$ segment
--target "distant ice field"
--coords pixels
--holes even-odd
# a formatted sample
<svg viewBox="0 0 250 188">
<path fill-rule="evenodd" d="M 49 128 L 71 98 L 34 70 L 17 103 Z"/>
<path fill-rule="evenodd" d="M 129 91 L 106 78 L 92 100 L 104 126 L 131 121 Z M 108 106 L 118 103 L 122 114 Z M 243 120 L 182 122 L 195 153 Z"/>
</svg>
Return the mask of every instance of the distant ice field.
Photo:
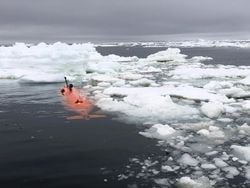
<svg viewBox="0 0 250 188">
<path fill-rule="evenodd" d="M 138 133 L 147 138 L 157 139 L 160 149 L 166 152 L 166 156 L 157 156 L 146 159 L 132 158 L 124 173 L 119 175 L 118 179 L 122 180 L 134 177 L 148 181 L 153 181 L 156 185 L 161 187 L 175 185 L 182 187 L 218 187 L 222 185 L 229 187 L 235 185 L 246 188 L 250 182 L 250 145 L 249 141 L 250 129 L 250 66 L 248 42 L 230 42 L 231 46 L 227 43 L 208 43 L 213 45 L 201 45 L 195 44 L 178 46 L 190 48 L 169 48 L 165 46 L 160 49 L 151 49 L 152 45 L 112 47 L 108 45 L 96 48 L 91 44 L 78 44 L 70 45 L 59 43 L 49 45 L 43 44 L 29 47 L 23 43 L 8 47 L 0 47 L 0 79 L 5 80 L 12 80 L 20 84 L 51 84 L 63 82 L 63 77 L 67 76 L 69 80 L 89 94 L 99 108 L 119 121 L 140 126 L 142 130 Z M 110 53 L 105 54 L 101 48 L 110 48 Z M 142 54 L 137 56 L 137 52 Z"/>
<path fill-rule="evenodd" d="M 110 43 L 98 44 L 98 46 L 104 46 L 108 47 L 115 46 L 124 46 L 128 47 L 135 46 L 141 46 L 145 48 L 150 47 L 187 47 L 191 48 L 196 47 L 224 47 L 243 48 L 249 48 L 250 46 L 250 40 L 210 40 L 200 39 L 196 39 L 196 40 L 168 41 L 164 41 L 144 42 L 128 42 L 114 43 Z"/>
</svg>

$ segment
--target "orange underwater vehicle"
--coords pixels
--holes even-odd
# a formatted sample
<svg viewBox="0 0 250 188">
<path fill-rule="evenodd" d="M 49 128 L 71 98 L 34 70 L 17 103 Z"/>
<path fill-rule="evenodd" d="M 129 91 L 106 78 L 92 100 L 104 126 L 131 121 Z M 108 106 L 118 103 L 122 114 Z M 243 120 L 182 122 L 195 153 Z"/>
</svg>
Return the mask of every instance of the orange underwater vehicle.
<svg viewBox="0 0 250 188">
<path fill-rule="evenodd" d="M 92 114 L 90 113 L 94 110 L 94 106 L 92 102 L 85 96 L 81 95 L 81 93 L 79 89 L 73 87 L 73 84 L 68 84 L 67 78 L 65 76 L 65 83 L 66 83 L 65 87 L 61 89 L 61 93 L 63 97 L 63 101 L 66 108 L 77 113 L 78 114 L 70 117 L 67 117 L 67 119 L 84 119 L 101 118 L 105 117 L 106 116 L 98 113 L 100 112 L 96 112 Z"/>
</svg>

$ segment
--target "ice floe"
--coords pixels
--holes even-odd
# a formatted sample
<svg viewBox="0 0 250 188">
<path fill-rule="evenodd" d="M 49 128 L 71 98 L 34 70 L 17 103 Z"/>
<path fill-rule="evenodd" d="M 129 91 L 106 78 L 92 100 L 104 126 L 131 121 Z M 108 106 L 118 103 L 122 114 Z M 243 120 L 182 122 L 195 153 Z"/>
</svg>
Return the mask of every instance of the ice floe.
<svg viewBox="0 0 250 188">
<path fill-rule="evenodd" d="M 186 153 L 184 154 L 183 154 L 179 160 L 180 164 L 190 166 L 197 166 L 199 163 L 199 161 L 194 158 L 190 155 Z"/>
<path fill-rule="evenodd" d="M 222 103 L 208 102 L 210 103 L 205 103 L 201 106 L 201 110 L 203 114 L 210 118 L 217 118 L 224 112 L 224 108 Z"/>
<path fill-rule="evenodd" d="M 116 112 L 121 112 L 127 116 L 127 120 L 130 122 L 138 123 L 138 122 L 142 123 L 150 121 L 151 122 L 157 122 L 155 121 L 164 122 L 167 120 L 182 119 L 195 119 L 199 113 L 198 109 L 185 105 L 180 105 L 173 102 L 171 98 L 167 95 L 163 96 L 153 93 L 149 93 L 143 92 L 145 93 L 132 93 L 126 96 L 125 95 L 120 93 L 119 96 L 125 96 L 122 100 L 114 100 L 111 98 L 102 98 L 95 104 L 99 107 L 105 111 Z M 119 94 L 113 93 L 111 95 L 117 95 Z"/>
<path fill-rule="evenodd" d="M 147 132 L 140 132 L 140 134 L 146 137 L 162 139 L 167 139 L 169 135 L 174 134 L 176 132 L 175 129 L 174 129 L 168 125 L 156 124 L 154 125 L 149 129 L 145 131 Z"/>
<path fill-rule="evenodd" d="M 186 59 L 187 56 L 183 54 L 180 53 L 180 49 L 176 48 L 169 48 L 165 51 L 161 51 L 154 54 L 150 55 L 145 59 L 149 61 L 165 62 L 172 61 L 180 62 L 184 62 L 188 61 Z"/>
<path fill-rule="evenodd" d="M 227 166 L 229 165 L 220 158 L 214 158 L 215 165 L 220 168 L 222 168 Z"/>
<path fill-rule="evenodd" d="M 78 76 L 84 74 L 84 68 L 89 60 L 99 59 L 101 56 L 95 49 L 92 44 L 74 44 L 70 45 L 63 43 L 57 42 L 59 43 L 49 44 L 41 43 L 37 45 L 31 46 L 21 43 L 16 43 L 15 45 L 7 47 L 1 46 L 0 49 L 0 79 L 7 79 L 11 78 L 15 79 L 19 79 L 23 82 L 53 82 L 51 83 L 62 81 L 64 76 Z"/>
<path fill-rule="evenodd" d="M 250 146 L 246 146 L 232 145 L 231 147 L 234 151 L 236 156 L 240 157 L 239 158 L 247 161 L 250 162 Z"/>
<path fill-rule="evenodd" d="M 203 176 L 198 179 L 192 179 L 189 177 L 184 177 L 180 178 L 177 184 L 177 187 L 184 188 L 208 188 L 212 187 L 210 182 L 208 178 Z"/>
</svg>

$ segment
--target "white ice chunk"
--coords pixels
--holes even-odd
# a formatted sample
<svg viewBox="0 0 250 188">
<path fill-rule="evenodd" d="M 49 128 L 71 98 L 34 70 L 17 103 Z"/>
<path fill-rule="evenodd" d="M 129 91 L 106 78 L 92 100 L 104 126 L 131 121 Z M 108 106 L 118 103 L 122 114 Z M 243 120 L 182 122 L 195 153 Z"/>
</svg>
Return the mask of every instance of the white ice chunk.
<svg viewBox="0 0 250 188">
<path fill-rule="evenodd" d="M 239 81 L 239 83 L 246 85 L 250 85 L 250 76 L 247 76 L 247 77 Z"/>
<path fill-rule="evenodd" d="M 169 86 L 156 87 L 138 88 L 110 88 L 105 90 L 104 93 L 110 95 L 128 95 L 140 93 L 152 93 L 160 95 L 167 95 L 174 96 L 174 97 L 187 99 L 194 100 L 207 101 L 211 101 L 228 102 L 228 98 L 222 95 L 210 93 L 204 89 L 190 86 L 188 86 L 182 85 L 177 87 Z"/>
<path fill-rule="evenodd" d="M 228 123 L 233 122 L 233 119 L 227 118 L 220 118 L 216 120 L 219 120 L 217 121 Z M 225 109 L 225 111 L 226 111 L 226 110 Z"/>
<path fill-rule="evenodd" d="M 148 56 L 146 60 L 149 61 L 156 61 L 160 62 L 173 61 L 182 62 L 186 62 L 186 58 L 187 56 L 183 54 L 179 53 L 181 52 L 180 49 L 176 48 L 168 48 L 167 50 L 158 52 L 154 54 Z"/>
<path fill-rule="evenodd" d="M 120 78 L 122 79 L 129 80 L 137 80 L 143 78 L 143 75 L 140 74 L 130 73 L 129 72 L 127 73 L 120 74 Z"/>
<path fill-rule="evenodd" d="M 155 183 L 164 187 L 167 186 L 169 186 L 169 179 L 167 178 L 159 178 L 154 180 Z"/>
<path fill-rule="evenodd" d="M 239 133 L 247 135 L 250 135 L 250 126 L 246 123 L 238 127 Z"/>
<path fill-rule="evenodd" d="M 243 88 L 231 87 L 233 88 L 223 89 L 219 90 L 218 93 L 223 94 L 229 97 L 241 98 L 242 97 L 250 96 L 250 93 L 242 89 Z"/>
<path fill-rule="evenodd" d="M 207 152 L 206 155 L 208 156 L 212 156 L 218 154 L 218 151 L 210 151 L 212 152 Z"/>
<path fill-rule="evenodd" d="M 229 167 L 225 167 L 221 169 L 229 174 L 226 175 L 227 178 L 234 178 L 232 177 L 237 176 L 241 173 L 236 169 L 238 168 L 231 166 L 227 166 Z"/>
<path fill-rule="evenodd" d="M 162 171 L 165 172 L 173 172 L 175 170 L 173 168 L 167 165 L 165 165 L 161 167 Z"/>
<path fill-rule="evenodd" d="M 122 62 L 120 63 L 129 62 L 136 62 L 140 59 L 139 58 L 135 56 L 129 57 L 125 57 L 112 54 L 111 54 L 107 56 L 104 56 L 104 60 L 106 60 L 110 62 L 110 61 L 115 62 Z"/>
<path fill-rule="evenodd" d="M 155 82 L 146 78 L 142 78 L 142 79 L 134 81 L 131 81 L 130 84 L 134 86 L 139 86 L 148 87 L 154 84 L 155 84 Z"/>
<path fill-rule="evenodd" d="M 201 168 L 209 170 L 218 168 L 213 164 L 205 163 L 203 164 L 201 164 Z"/>
<path fill-rule="evenodd" d="M 214 60 L 212 59 L 214 58 L 210 57 L 205 56 L 207 57 L 201 56 L 195 56 L 190 59 L 191 60 L 196 62 L 209 61 Z"/>
<path fill-rule="evenodd" d="M 196 131 L 194 130 L 198 131 L 203 129 L 207 129 L 209 126 L 214 125 L 214 121 L 210 120 L 211 121 L 203 121 L 195 123 L 184 123 L 180 125 L 180 128 L 186 130 L 191 130 Z"/>
<path fill-rule="evenodd" d="M 139 92 L 131 94 L 123 98 L 123 101 L 118 101 L 110 99 L 103 99 L 99 100 L 96 104 L 101 108 L 106 111 L 113 112 L 121 112 L 127 116 L 127 121 L 136 122 L 143 122 L 141 123 L 150 122 L 156 122 L 177 119 L 189 119 L 195 118 L 199 111 L 191 107 L 174 103 L 168 95 L 164 96 L 159 95 L 155 93 L 150 92 Z M 114 95 L 119 95 L 124 96 L 123 92 L 110 92 Z M 125 89 L 129 91 L 129 88 Z"/>
<path fill-rule="evenodd" d="M 93 80 L 101 82 L 114 82 L 121 81 L 121 80 L 117 78 L 110 75 L 96 75 L 98 76 L 93 76 L 92 79 Z"/>
<path fill-rule="evenodd" d="M 232 145 L 231 147 L 233 150 L 236 156 L 243 160 L 245 160 L 249 162 L 250 162 L 250 146 L 246 146 Z"/>
<path fill-rule="evenodd" d="M 62 82 L 63 79 L 61 78 L 64 78 L 64 75 L 59 73 L 58 74 L 48 73 L 50 72 L 45 73 L 41 72 L 42 73 L 37 74 L 39 73 L 29 73 L 28 75 L 24 76 L 22 76 L 19 80 L 20 83 L 58 83 Z"/>
<path fill-rule="evenodd" d="M 70 45 L 63 43 L 58 42 L 53 44 L 49 44 L 41 43 L 37 45 L 31 45 L 31 46 L 21 43 L 16 43 L 15 45 L 7 47 L 1 46 L 0 49 L 0 78 L 12 78 L 17 79 L 22 78 L 21 82 L 55 83 L 60 81 L 63 82 L 64 81 L 63 77 L 65 76 L 75 78 L 79 76 L 84 74 L 87 62 L 92 61 L 94 59 L 100 59 L 102 56 L 97 52 L 92 44 L 74 44 Z"/>
<path fill-rule="evenodd" d="M 242 106 L 243 110 L 250 111 L 250 100 L 247 100 L 243 102 Z"/>
<path fill-rule="evenodd" d="M 227 160 L 225 161 L 229 160 L 229 155 L 225 152 L 223 152 L 221 158 L 223 160 Z"/>
<path fill-rule="evenodd" d="M 180 163 L 184 165 L 191 166 L 197 166 L 199 163 L 199 161 L 194 158 L 190 155 L 186 153 L 184 154 L 183 154 L 179 160 Z"/>
<path fill-rule="evenodd" d="M 228 164 L 221 159 L 219 158 L 214 158 L 215 165 L 220 168 L 222 168 L 228 166 Z"/>
<path fill-rule="evenodd" d="M 217 81 L 211 81 L 203 87 L 206 89 L 213 90 L 217 90 L 222 89 L 229 88 L 233 87 L 233 84 L 231 82 L 221 81 L 223 82 Z"/>
<path fill-rule="evenodd" d="M 224 132 L 217 127 L 215 126 L 209 126 L 207 131 L 207 129 L 202 129 L 197 132 L 199 134 L 208 137 L 206 138 L 215 139 L 224 139 L 225 137 L 225 136 Z"/>
<path fill-rule="evenodd" d="M 156 68 L 151 66 L 149 67 L 145 70 L 139 71 L 142 73 L 159 73 L 163 71 L 159 68 Z"/>
<path fill-rule="evenodd" d="M 219 131 L 219 128 L 215 126 L 209 126 L 209 131 L 213 132 L 214 131 Z"/>
<path fill-rule="evenodd" d="M 208 178 L 203 176 L 199 178 L 194 180 L 189 177 L 184 177 L 180 178 L 178 182 L 177 181 L 177 186 L 181 188 L 210 188 L 212 187 L 210 182 Z"/>
<path fill-rule="evenodd" d="M 105 62 L 104 59 L 99 59 L 101 60 L 90 62 L 92 61 L 89 61 L 86 67 L 86 72 L 90 72 L 90 73 L 94 72 L 103 74 L 108 73 L 113 73 L 117 72 L 120 68 L 120 64 L 116 62 Z"/>
<path fill-rule="evenodd" d="M 250 166 L 249 166 L 247 167 L 246 168 L 246 172 L 245 176 L 249 181 L 250 179 Z"/>
<path fill-rule="evenodd" d="M 222 103 L 208 102 L 210 103 L 204 103 L 201 108 L 202 113 L 205 115 L 210 118 L 218 118 L 224 111 L 224 107 Z"/>
<path fill-rule="evenodd" d="M 163 139 L 167 139 L 169 135 L 174 134 L 176 132 L 175 129 L 174 129 L 168 125 L 157 124 L 153 125 L 150 129 L 148 129 L 144 132 L 140 132 L 140 134 L 146 137 L 153 138 Z"/>
<path fill-rule="evenodd" d="M 184 79 L 192 79 L 211 78 L 221 78 L 228 77 L 233 78 L 242 77 L 250 75 L 250 69 L 246 69 L 235 67 L 229 67 L 222 65 L 213 68 L 203 67 L 199 67 L 199 65 L 191 64 L 193 65 L 181 65 L 176 68 L 169 73 L 173 78 Z"/>
<path fill-rule="evenodd" d="M 202 135 L 205 136 L 209 136 L 210 134 L 210 132 L 206 129 L 202 129 L 197 132 L 197 133 Z"/>
<path fill-rule="evenodd" d="M 114 88 L 115 87 L 120 87 L 124 86 L 126 82 L 124 80 L 120 80 L 113 83 Z"/>
</svg>

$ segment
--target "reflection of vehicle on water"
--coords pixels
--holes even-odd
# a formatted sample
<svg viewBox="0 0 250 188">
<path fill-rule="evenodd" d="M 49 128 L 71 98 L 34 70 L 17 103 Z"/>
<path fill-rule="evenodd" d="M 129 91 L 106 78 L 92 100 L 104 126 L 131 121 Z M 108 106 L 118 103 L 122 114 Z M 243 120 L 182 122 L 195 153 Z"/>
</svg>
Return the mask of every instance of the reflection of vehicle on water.
<svg viewBox="0 0 250 188">
<path fill-rule="evenodd" d="M 67 117 L 67 119 L 85 119 L 102 118 L 106 116 L 102 114 L 101 115 L 99 111 L 93 112 L 94 108 L 94 106 L 92 102 L 85 96 L 81 95 L 80 89 L 74 88 L 72 84 L 68 84 L 68 83 L 65 77 L 66 86 L 60 90 L 63 97 L 63 101 L 66 108 L 73 111 L 77 113 L 77 115 Z"/>
</svg>

